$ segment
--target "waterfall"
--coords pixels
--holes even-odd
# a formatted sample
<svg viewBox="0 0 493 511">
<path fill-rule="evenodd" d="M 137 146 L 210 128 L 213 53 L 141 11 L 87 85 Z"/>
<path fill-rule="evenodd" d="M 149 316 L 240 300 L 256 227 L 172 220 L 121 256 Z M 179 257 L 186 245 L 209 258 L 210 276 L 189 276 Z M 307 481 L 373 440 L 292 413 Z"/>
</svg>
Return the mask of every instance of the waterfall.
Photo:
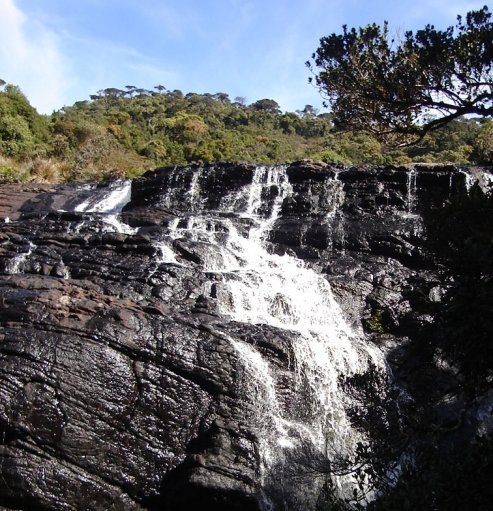
<svg viewBox="0 0 493 511">
<path fill-rule="evenodd" d="M 120 213 L 125 205 L 130 201 L 131 185 L 131 181 L 127 180 L 128 181 L 116 181 L 111 183 L 108 187 L 102 188 L 95 188 L 89 189 L 92 193 L 82 202 L 75 207 L 73 211 L 80 212 L 93 212 L 113 214 Z"/>
<path fill-rule="evenodd" d="M 200 186 L 205 174 L 203 169 L 188 169 L 189 175 L 180 176 L 176 168 L 170 172 L 169 188 L 164 191 L 163 199 L 166 207 L 172 207 L 176 199 L 187 204 L 188 212 L 170 222 L 155 245 L 156 253 L 149 276 L 154 276 L 162 263 L 188 267 L 174 247 L 175 240 L 183 239 L 192 244 L 200 255 L 201 269 L 207 278 L 201 293 L 216 303 L 216 310 L 222 318 L 245 324 L 265 325 L 287 332 L 292 344 L 294 385 L 300 404 L 289 410 L 279 397 L 279 385 L 268 361 L 256 347 L 246 342 L 227 336 L 248 376 L 252 402 L 257 410 L 263 477 L 268 478 L 271 470 L 282 461 L 285 453 L 307 443 L 330 459 L 353 458 L 358 442 L 365 442 L 364 436 L 353 428 L 345 410 L 346 401 L 338 383 L 341 377 L 364 372 L 371 363 L 383 369 L 385 365 L 380 351 L 364 342 L 360 336 L 349 327 L 326 279 L 301 260 L 289 254 L 279 255 L 269 250 L 269 233 L 279 217 L 284 201 L 294 193 L 284 166 L 260 166 L 254 169 L 251 183 L 220 197 L 218 210 L 213 211 L 203 208 L 206 198 Z M 130 183 L 120 182 L 80 202 L 73 210 L 84 213 L 94 213 L 103 219 L 106 229 L 132 234 L 138 231 L 120 222 L 119 213 L 130 198 Z M 350 497 L 356 482 L 351 475 L 333 476 L 334 483 L 343 497 Z M 411 175 L 408 184 L 409 210 L 416 180 Z M 266 499 L 265 509 L 270 509 Z"/>
<path fill-rule="evenodd" d="M 185 223 L 175 222 L 169 233 L 170 240 L 184 238 L 194 241 L 200 249 L 204 270 L 212 280 L 202 292 L 216 301 L 220 315 L 245 324 L 263 324 L 291 332 L 293 340 L 294 366 L 297 391 L 305 397 L 304 407 L 295 413 L 284 411 L 276 396 L 276 383 L 268 363 L 254 347 L 241 341 L 230 340 L 250 375 L 259 403 L 260 423 L 268 425 L 263 437 L 263 456 L 265 472 L 282 457 L 282 449 L 289 449 L 307 441 L 330 458 L 350 457 L 354 453 L 357 443 L 364 440 L 352 427 L 346 414 L 341 390 L 338 384 L 340 376 L 364 372 L 370 361 L 379 367 L 384 367 L 383 358 L 378 349 L 367 346 L 349 327 L 326 279 L 294 256 L 271 254 L 268 249 L 268 233 L 278 217 L 283 202 L 292 192 L 285 167 L 257 167 L 251 184 L 224 197 L 219 212 L 194 212 Z M 349 496 L 355 483 L 351 476 L 339 476 L 334 480 L 342 495 Z M 199 179 L 195 177 L 192 181 L 193 190 L 189 193 L 200 200 Z M 166 250 L 160 249 L 168 261 L 173 261 L 169 243 Z M 261 401 L 266 399 L 270 402 L 267 407 Z"/>
<path fill-rule="evenodd" d="M 407 173 L 407 209 L 408 213 L 412 212 L 414 206 L 416 191 L 416 170 L 412 167 Z"/>
<path fill-rule="evenodd" d="M 14 274 L 22 273 L 22 265 L 31 255 L 36 248 L 36 246 L 30 241 L 28 241 L 27 251 L 19 254 L 15 256 L 5 265 L 4 272 L 7 274 L 15 275 Z"/>
<path fill-rule="evenodd" d="M 473 185 L 477 184 L 481 189 L 486 194 L 490 193 L 493 188 L 493 174 L 490 170 L 486 169 L 481 169 L 481 170 L 473 168 L 472 169 L 464 168 L 459 168 L 458 172 L 463 176 L 466 189 L 469 192 L 473 186 Z"/>
<path fill-rule="evenodd" d="M 284 511 L 371 507 L 399 500 L 403 487 L 428 476 L 427 453 L 447 451 L 453 461 L 491 431 L 491 392 L 482 384 L 476 400 L 455 389 L 469 386 L 461 360 L 440 347 L 440 330 L 455 327 L 452 306 L 471 295 L 470 280 L 432 237 L 450 206 L 463 228 L 489 208 L 480 191 L 492 192 L 493 174 L 489 169 L 424 166 L 354 167 L 341 169 L 315 162 L 297 162 L 285 167 L 224 164 L 157 169 L 129 182 L 93 185 L 9 185 L 2 189 L 0 251 L 3 381 L 0 420 L 6 500 L 77 507 L 81 485 L 91 486 L 82 506 L 88 508 L 158 506 L 174 509 L 213 507 Z M 480 222 L 471 232 L 480 250 L 487 243 L 487 227 Z M 477 279 L 479 292 L 488 279 L 487 269 Z M 430 395 L 421 392 L 431 380 L 435 387 Z M 63 471 L 67 464 L 77 467 L 77 473 Z M 432 483 L 424 495 L 435 496 Z M 429 474 L 436 475 L 433 455 Z"/>
</svg>

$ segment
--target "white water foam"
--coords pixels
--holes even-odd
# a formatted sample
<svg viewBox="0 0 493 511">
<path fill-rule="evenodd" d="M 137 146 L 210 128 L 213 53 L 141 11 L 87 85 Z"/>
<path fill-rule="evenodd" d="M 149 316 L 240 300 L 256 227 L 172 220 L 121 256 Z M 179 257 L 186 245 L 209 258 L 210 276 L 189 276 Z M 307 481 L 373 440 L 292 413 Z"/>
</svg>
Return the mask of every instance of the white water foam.
<svg viewBox="0 0 493 511">
<path fill-rule="evenodd" d="M 119 215 L 125 206 L 131 199 L 131 180 L 124 181 L 116 181 L 112 183 L 105 189 L 95 189 L 93 193 L 84 201 L 75 207 L 74 212 L 95 213 L 101 214 L 101 218 L 104 223 L 103 232 L 115 232 L 127 234 L 135 234 L 138 230 L 121 221 Z"/>
<path fill-rule="evenodd" d="M 16 274 L 21 273 L 21 267 L 22 263 L 26 261 L 32 253 L 36 247 L 33 243 L 29 241 L 28 248 L 27 252 L 24 252 L 15 256 L 7 262 L 4 272 L 12 275 Z"/>
<path fill-rule="evenodd" d="M 245 205 L 243 210 L 235 211 L 240 217 L 250 220 L 250 229 L 246 236 L 239 232 L 234 219 L 208 216 L 194 216 L 189 218 L 186 227 L 176 228 L 172 235 L 191 239 L 200 245 L 204 271 L 217 275 L 214 283 L 219 313 L 236 321 L 251 324 L 264 324 L 293 332 L 293 347 L 297 390 L 306 397 L 306 405 L 297 417 L 288 416 L 283 410 L 276 396 L 276 385 L 268 364 L 254 347 L 240 341 L 230 340 L 251 375 L 259 402 L 268 400 L 268 408 L 259 405 L 259 414 L 267 415 L 272 428 L 264 440 L 263 456 L 267 471 L 279 454 L 279 448 L 292 448 L 302 439 L 307 439 L 330 457 L 351 456 L 362 437 L 352 428 L 344 408 L 344 400 L 338 383 L 341 375 L 347 376 L 365 371 L 370 361 L 380 367 L 384 366 L 382 354 L 375 348 L 371 348 L 361 342 L 345 321 L 341 310 L 334 299 L 329 283 L 299 260 L 288 255 L 281 256 L 269 253 L 265 246 L 265 238 L 278 217 L 283 201 L 292 191 L 284 167 L 258 167 L 251 185 L 224 199 L 225 208 L 230 212 L 239 205 Z M 340 476 L 335 480 L 342 493 L 348 495 L 355 483 L 351 476 Z M 260 211 L 266 209 L 265 196 L 271 196 L 268 212 L 261 216 Z"/>
<path fill-rule="evenodd" d="M 465 186 L 467 191 L 469 192 L 472 187 L 477 180 L 473 174 L 466 169 L 459 169 L 459 171 L 464 177 Z"/>
<path fill-rule="evenodd" d="M 487 169 L 482 169 L 472 167 L 474 168 L 460 168 L 459 171 L 464 177 L 466 189 L 469 193 L 473 185 L 477 183 L 483 192 L 487 194 L 491 193 L 493 189 L 493 174 Z"/>
<path fill-rule="evenodd" d="M 177 260 L 175 254 L 173 250 L 169 245 L 164 242 L 156 243 L 156 248 L 158 249 L 159 253 L 158 257 L 154 260 L 157 263 L 176 264 L 181 265 Z"/>
<path fill-rule="evenodd" d="M 412 212 L 415 203 L 416 189 L 416 171 L 413 167 L 407 171 L 407 212 L 410 213 Z"/>
<path fill-rule="evenodd" d="M 96 193 L 92 194 L 83 202 L 74 208 L 74 211 L 79 212 L 94 212 L 114 214 L 122 212 L 123 207 L 131 200 L 131 180 L 125 181 L 116 181 L 110 184 L 107 189 L 101 189 L 102 194 Z"/>
<path fill-rule="evenodd" d="M 102 219 L 104 223 L 103 232 L 115 232 L 132 235 L 138 232 L 138 229 L 132 227 L 125 223 L 121 221 L 120 216 L 116 214 L 102 215 Z"/>
</svg>

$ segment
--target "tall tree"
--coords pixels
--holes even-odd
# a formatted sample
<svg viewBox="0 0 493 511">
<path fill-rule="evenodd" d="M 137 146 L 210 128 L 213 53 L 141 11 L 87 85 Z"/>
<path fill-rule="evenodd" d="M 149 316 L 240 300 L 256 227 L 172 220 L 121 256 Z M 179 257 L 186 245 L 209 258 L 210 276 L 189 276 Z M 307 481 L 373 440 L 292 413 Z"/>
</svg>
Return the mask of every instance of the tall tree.
<svg viewBox="0 0 493 511">
<path fill-rule="evenodd" d="M 261 99 L 252 104 L 251 106 L 254 110 L 268 112 L 276 114 L 280 113 L 280 108 L 279 104 L 275 101 L 271 99 Z"/>
<path fill-rule="evenodd" d="M 432 24 L 414 33 L 408 30 L 400 41 L 391 38 L 387 22 L 382 26 L 373 24 L 357 29 L 344 26 L 342 34 L 334 34 L 321 38 L 319 47 L 306 64 L 314 73 L 313 81 L 333 110 L 335 124 L 345 128 L 366 130 L 383 139 L 403 144 L 417 141 L 430 131 L 436 129 L 461 116 L 468 114 L 484 116 L 493 115 L 493 25 L 488 7 L 469 12 L 465 18 L 458 16 L 456 25 L 445 30 L 437 30 Z"/>
</svg>

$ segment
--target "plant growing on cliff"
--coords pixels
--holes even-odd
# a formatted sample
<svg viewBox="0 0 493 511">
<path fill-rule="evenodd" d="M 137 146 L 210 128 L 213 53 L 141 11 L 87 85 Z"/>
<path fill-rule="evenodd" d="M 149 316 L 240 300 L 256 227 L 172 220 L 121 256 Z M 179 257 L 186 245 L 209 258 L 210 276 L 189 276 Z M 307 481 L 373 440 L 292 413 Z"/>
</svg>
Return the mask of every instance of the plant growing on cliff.
<svg viewBox="0 0 493 511">
<path fill-rule="evenodd" d="M 458 16 L 456 26 L 439 31 L 431 24 L 415 33 L 408 31 L 399 42 L 391 37 L 387 22 L 382 26 L 373 24 L 357 29 L 344 26 L 342 34 L 335 34 L 320 39 L 320 45 L 307 65 L 315 74 L 313 81 L 332 108 L 334 123 L 341 128 L 365 130 L 384 140 L 404 144 L 420 140 L 428 133 L 466 114 L 485 116 L 493 115 L 493 25 L 488 7 L 469 12 L 465 18 Z"/>
<path fill-rule="evenodd" d="M 367 326 L 370 331 L 374 333 L 384 333 L 385 329 L 382 323 L 383 310 L 378 310 L 371 318 L 367 320 Z"/>
</svg>

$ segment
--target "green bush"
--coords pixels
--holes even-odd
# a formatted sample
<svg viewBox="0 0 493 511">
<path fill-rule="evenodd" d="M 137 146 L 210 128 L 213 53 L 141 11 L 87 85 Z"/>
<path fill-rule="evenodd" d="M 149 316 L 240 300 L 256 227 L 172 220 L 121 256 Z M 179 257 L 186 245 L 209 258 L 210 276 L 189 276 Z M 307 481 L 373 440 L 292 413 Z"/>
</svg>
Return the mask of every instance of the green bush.
<svg viewBox="0 0 493 511">
<path fill-rule="evenodd" d="M 6 156 L 13 157 L 26 157 L 33 151 L 35 143 L 34 137 L 29 128 L 27 121 L 19 115 L 6 115 L 0 118 L 0 153 Z"/>
<path fill-rule="evenodd" d="M 7 165 L 0 164 L 0 183 L 10 183 L 15 182 L 19 180 L 19 174 L 18 170 L 11 166 Z"/>
</svg>

